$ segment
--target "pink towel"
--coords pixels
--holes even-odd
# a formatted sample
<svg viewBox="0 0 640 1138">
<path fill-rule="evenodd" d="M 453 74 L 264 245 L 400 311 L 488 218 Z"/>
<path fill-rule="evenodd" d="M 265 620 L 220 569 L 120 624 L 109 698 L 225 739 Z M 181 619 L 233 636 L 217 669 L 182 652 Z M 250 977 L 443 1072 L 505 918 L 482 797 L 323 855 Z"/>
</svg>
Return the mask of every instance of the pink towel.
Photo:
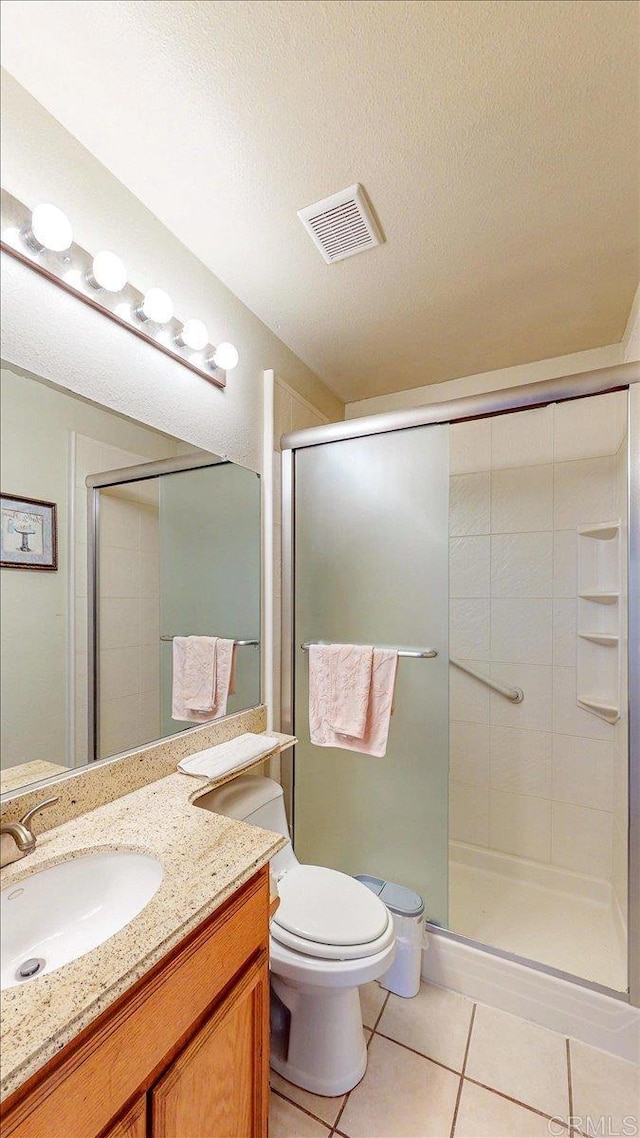
<svg viewBox="0 0 640 1138">
<path fill-rule="evenodd" d="M 352 705 L 347 692 L 337 707 L 336 702 L 338 672 L 335 667 L 337 660 L 342 668 L 348 658 L 329 649 L 344 649 L 352 646 L 329 645 L 311 645 L 309 649 L 309 713 L 311 742 L 318 746 L 342 748 L 380 757 L 386 754 L 397 667 L 397 650 L 372 648 L 372 666 L 367 695 L 364 730 L 361 736 L 336 730 L 335 723 L 346 724 L 346 712 L 349 708 L 360 709 L 359 698 L 355 698 Z M 351 669 L 351 680 L 361 682 L 362 673 L 360 665 Z"/>
<path fill-rule="evenodd" d="M 235 644 L 233 640 L 219 638 L 217 642 L 216 661 L 216 675 L 215 698 L 216 718 L 226 714 L 228 697 L 235 689 L 235 670 L 234 666 L 235 654 Z"/>
<path fill-rule="evenodd" d="M 327 670 L 328 696 L 326 715 L 328 724 L 335 733 L 363 738 L 365 732 L 373 663 L 373 647 L 367 646 L 334 644 L 325 646 L 312 646 L 312 650 L 319 648 Z"/>
<path fill-rule="evenodd" d="M 206 722 L 226 714 L 228 696 L 234 691 L 234 641 L 215 637 L 175 637 L 173 643 L 172 718 L 176 720 L 199 722 Z"/>
<path fill-rule="evenodd" d="M 210 711 L 216 702 L 216 663 L 218 639 L 214 637 L 202 636 L 191 636 L 177 639 L 184 639 L 184 658 L 182 677 L 182 691 L 184 708 L 195 711 Z"/>
</svg>

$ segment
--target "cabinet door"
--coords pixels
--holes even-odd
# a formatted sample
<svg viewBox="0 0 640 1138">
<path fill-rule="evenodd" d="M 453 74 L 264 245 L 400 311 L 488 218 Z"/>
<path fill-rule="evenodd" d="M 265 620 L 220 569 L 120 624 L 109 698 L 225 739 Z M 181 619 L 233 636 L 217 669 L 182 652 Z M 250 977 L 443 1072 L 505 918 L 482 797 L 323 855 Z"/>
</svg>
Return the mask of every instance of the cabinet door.
<svg viewBox="0 0 640 1138">
<path fill-rule="evenodd" d="M 269 996 L 268 956 L 263 951 L 256 963 L 246 971 L 152 1091 L 152 1138 L 267 1138 L 269 1056 L 268 1014 Z"/>
<path fill-rule="evenodd" d="M 146 1096 L 142 1095 L 119 1121 L 114 1124 L 103 1134 L 101 1138 L 146 1138 Z"/>
</svg>

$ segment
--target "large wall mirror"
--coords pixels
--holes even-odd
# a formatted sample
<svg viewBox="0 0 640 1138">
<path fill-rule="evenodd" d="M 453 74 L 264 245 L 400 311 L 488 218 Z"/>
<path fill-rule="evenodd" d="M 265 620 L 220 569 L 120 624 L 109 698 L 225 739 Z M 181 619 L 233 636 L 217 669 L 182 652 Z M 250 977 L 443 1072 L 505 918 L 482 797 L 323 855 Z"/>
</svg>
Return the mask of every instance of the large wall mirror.
<svg viewBox="0 0 640 1138">
<path fill-rule="evenodd" d="M 4 793 L 260 703 L 260 481 L 257 473 L 200 450 L 54 386 L 9 364 L 2 364 L 2 526 L 1 650 L 2 716 L 1 788 Z M 196 681 L 204 675 L 205 695 Z M 207 677 L 214 677 L 207 699 Z"/>
</svg>

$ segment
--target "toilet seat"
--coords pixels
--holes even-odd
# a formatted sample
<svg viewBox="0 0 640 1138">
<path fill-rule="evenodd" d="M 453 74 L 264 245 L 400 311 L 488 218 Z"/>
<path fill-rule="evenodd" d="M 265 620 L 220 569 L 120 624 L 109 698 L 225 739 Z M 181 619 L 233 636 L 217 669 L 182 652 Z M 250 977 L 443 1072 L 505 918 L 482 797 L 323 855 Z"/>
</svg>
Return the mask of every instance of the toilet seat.
<svg viewBox="0 0 640 1138">
<path fill-rule="evenodd" d="M 273 975 L 281 977 L 297 985 L 336 992 L 359 986 L 379 977 L 391 963 L 395 949 L 395 940 L 393 936 L 386 948 L 370 956 L 351 959 L 334 960 L 307 955 L 290 948 L 270 936 L 270 965 Z"/>
<path fill-rule="evenodd" d="M 298 937 L 278 927 L 271 926 L 271 935 L 273 939 L 283 946 L 300 955 L 330 961 L 363 960 L 378 954 L 388 947 L 394 940 L 394 930 L 391 922 L 383 935 L 366 944 L 348 945 L 328 945 L 322 942 L 316 942 Z"/>
<path fill-rule="evenodd" d="M 291 950 L 308 956 L 329 960 L 347 960 L 368 958 L 384 950 L 394 940 L 393 922 L 385 905 L 359 882 L 341 872 L 317 866 L 297 865 L 284 874 L 278 881 L 280 904 L 271 925 L 272 938 Z"/>
</svg>

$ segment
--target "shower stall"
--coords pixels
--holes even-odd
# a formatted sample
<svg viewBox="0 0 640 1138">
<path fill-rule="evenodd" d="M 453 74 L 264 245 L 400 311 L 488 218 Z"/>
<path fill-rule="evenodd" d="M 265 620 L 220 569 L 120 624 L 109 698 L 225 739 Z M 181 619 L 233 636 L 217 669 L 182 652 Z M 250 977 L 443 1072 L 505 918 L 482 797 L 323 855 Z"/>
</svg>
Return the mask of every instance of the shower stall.
<svg viewBox="0 0 640 1138">
<path fill-rule="evenodd" d="M 393 880 L 423 895 L 433 945 L 456 942 L 636 1005 L 640 1004 L 640 878 L 638 828 L 640 673 L 638 660 L 640 507 L 640 365 L 632 365 L 299 432 L 283 439 L 283 729 L 294 732 L 299 742 L 283 771 L 297 854 L 301 860 Z M 400 648 L 395 704 L 385 759 L 309 744 L 307 644 L 318 641 L 374 644 Z"/>
</svg>

